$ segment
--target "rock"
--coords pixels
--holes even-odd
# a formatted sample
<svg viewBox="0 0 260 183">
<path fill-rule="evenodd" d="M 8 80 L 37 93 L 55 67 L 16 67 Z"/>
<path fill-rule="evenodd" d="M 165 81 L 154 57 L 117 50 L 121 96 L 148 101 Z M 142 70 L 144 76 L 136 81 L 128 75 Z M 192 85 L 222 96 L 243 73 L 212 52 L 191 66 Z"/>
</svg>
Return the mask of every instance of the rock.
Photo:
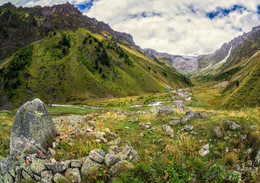
<svg viewBox="0 0 260 183">
<path fill-rule="evenodd" d="M 113 154 L 115 154 L 119 153 L 119 147 L 117 146 L 110 146 L 108 150 L 110 153 L 112 150 Z"/>
<path fill-rule="evenodd" d="M 90 159 L 96 162 L 101 164 L 103 163 L 105 158 L 105 154 L 103 150 L 101 149 L 95 149 L 91 151 L 90 150 L 89 157 Z"/>
<path fill-rule="evenodd" d="M 85 158 L 87 159 L 85 160 L 81 169 L 81 172 L 86 175 L 89 176 L 93 176 L 98 174 L 99 170 L 100 169 L 102 165 L 93 161 L 89 158 Z"/>
<path fill-rule="evenodd" d="M 185 115 L 182 119 L 181 122 L 182 124 L 186 124 L 189 120 L 197 117 L 203 117 L 203 116 L 199 114 L 201 113 L 197 113 L 194 111 L 187 111 Z"/>
<path fill-rule="evenodd" d="M 101 139 L 101 138 L 105 138 L 106 134 L 107 133 L 98 131 L 95 135 L 96 135 L 96 138 Z"/>
<path fill-rule="evenodd" d="M 49 163 L 45 163 L 45 167 L 46 166 L 48 170 L 50 170 L 54 173 L 59 173 L 64 172 L 68 167 L 69 169 L 69 166 L 68 162 L 62 161 L 61 162 Z"/>
<path fill-rule="evenodd" d="M 97 143 L 97 144 L 101 142 L 101 140 L 99 139 L 97 139 L 96 138 L 95 143 Z"/>
<path fill-rule="evenodd" d="M 42 172 L 41 173 L 41 179 L 42 177 L 41 183 L 50 183 L 54 181 L 52 181 L 53 179 L 53 175 L 51 171 L 44 171 Z"/>
<path fill-rule="evenodd" d="M 108 142 L 108 145 L 117 145 L 121 143 L 121 138 L 120 137 L 112 141 Z"/>
<path fill-rule="evenodd" d="M 224 120 L 223 125 L 226 130 L 231 130 L 235 131 L 236 130 L 240 130 L 241 128 L 241 126 L 232 121 L 225 121 Z"/>
<path fill-rule="evenodd" d="M 50 148 L 48 148 L 48 152 L 49 150 L 50 155 L 55 156 L 56 155 L 56 151 L 54 149 Z"/>
<path fill-rule="evenodd" d="M 220 126 L 219 128 L 218 126 L 214 128 L 213 131 L 214 132 L 216 137 L 220 139 L 221 138 L 223 138 L 223 133 L 221 129 L 220 130 Z"/>
<path fill-rule="evenodd" d="M 30 176 L 26 171 L 22 170 L 22 175 L 25 180 L 29 182 L 32 181 L 33 181 L 33 176 Z"/>
<path fill-rule="evenodd" d="M 34 179 L 38 182 L 42 181 L 41 180 L 41 177 L 37 175 L 34 175 Z"/>
<path fill-rule="evenodd" d="M 189 126 L 185 125 L 184 128 L 185 131 L 189 131 L 188 132 L 193 130 L 194 126 Z"/>
<path fill-rule="evenodd" d="M 168 136 L 172 135 L 174 131 L 173 132 L 173 128 L 172 130 L 171 127 L 167 125 L 163 125 L 163 129 L 165 130 L 165 135 Z"/>
<path fill-rule="evenodd" d="M 105 164 L 107 167 L 111 167 L 112 165 L 116 163 L 120 160 L 118 156 L 113 154 L 107 154 L 105 157 Z"/>
<path fill-rule="evenodd" d="M 201 150 L 200 151 L 200 155 L 203 156 L 207 156 L 205 155 L 209 154 L 209 144 L 208 144 L 204 146 L 203 146 Z"/>
<path fill-rule="evenodd" d="M 51 117 L 46 107 L 40 99 L 35 99 L 30 102 L 26 102 L 18 111 L 15 117 L 15 120 L 11 131 L 10 148 L 10 152 L 11 156 L 15 156 L 18 153 L 22 153 L 25 148 L 31 146 L 40 145 L 43 149 L 47 150 L 47 148 L 50 144 L 49 143 L 53 141 L 57 133 L 57 132 Z"/>
<path fill-rule="evenodd" d="M 241 182 L 241 174 L 237 171 L 232 170 L 229 172 L 229 176 L 227 177 L 225 177 L 226 182 L 227 181 L 236 182 Z"/>
<path fill-rule="evenodd" d="M 103 138 L 100 138 L 101 141 L 105 143 L 107 143 L 107 139 L 102 137 Z"/>
<path fill-rule="evenodd" d="M 43 162 L 44 161 L 42 161 L 38 159 L 36 160 L 34 160 L 30 166 L 30 167 L 33 172 L 34 173 L 38 175 L 40 175 L 42 171 L 46 170 L 46 168 Z"/>
<path fill-rule="evenodd" d="M 90 126 L 94 126 L 92 127 L 97 128 L 94 121 L 87 121 L 87 124 Z"/>
<path fill-rule="evenodd" d="M 14 179 L 13 178 L 9 173 L 5 173 L 4 178 L 4 183 L 14 183 Z"/>
<path fill-rule="evenodd" d="M 255 126 L 250 126 L 251 131 L 252 130 L 256 128 Z"/>
<path fill-rule="evenodd" d="M 167 123 L 171 126 L 173 126 L 178 125 L 180 122 L 180 120 L 172 120 Z"/>
<path fill-rule="evenodd" d="M 248 155 L 252 154 L 253 150 L 254 149 L 250 148 L 244 151 L 245 156 L 246 155 Z"/>
<path fill-rule="evenodd" d="M 68 179 L 66 177 L 59 173 L 55 174 L 53 179 L 55 183 L 69 183 Z"/>
<path fill-rule="evenodd" d="M 14 159 L 11 157 L 7 157 L 9 158 L 3 158 L 0 162 L 0 168 L 2 172 L 8 171 L 12 168 L 14 163 Z"/>
<path fill-rule="evenodd" d="M 46 156 L 42 151 L 38 150 L 35 152 L 37 153 L 37 157 L 43 159 L 47 158 L 46 157 Z"/>
<path fill-rule="evenodd" d="M 113 175 L 114 176 L 119 175 L 119 173 L 128 171 L 130 169 L 133 167 L 132 163 L 129 162 L 125 160 L 121 160 L 123 161 L 120 161 L 112 166 L 109 170 L 109 174 Z"/>
<path fill-rule="evenodd" d="M 255 158 L 255 161 L 256 165 L 260 165 L 260 151 L 259 149 Z"/>
<path fill-rule="evenodd" d="M 78 168 L 71 168 L 67 169 L 65 173 L 65 177 L 69 180 L 70 183 L 81 183 L 81 177 L 80 172 Z"/>
<path fill-rule="evenodd" d="M 74 168 L 78 168 L 82 167 L 82 160 L 71 160 L 71 167 Z"/>
</svg>

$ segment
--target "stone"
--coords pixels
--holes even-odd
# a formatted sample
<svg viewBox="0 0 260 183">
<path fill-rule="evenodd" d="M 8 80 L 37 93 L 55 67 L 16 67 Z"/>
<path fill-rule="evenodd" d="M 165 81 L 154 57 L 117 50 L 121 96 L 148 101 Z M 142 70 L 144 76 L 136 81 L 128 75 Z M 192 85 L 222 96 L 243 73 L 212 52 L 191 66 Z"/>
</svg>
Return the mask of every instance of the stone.
<svg viewBox="0 0 260 183">
<path fill-rule="evenodd" d="M 167 125 L 163 125 L 163 129 L 165 130 L 165 135 L 168 136 L 172 135 L 174 131 L 173 132 L 173 128 L 172 130 L 171 127 Z"/>
<path fill-rule="evenodd" d="M 189 120 L 197 117 L 202 117 L 202 115 L 199 115 L 201 114 L 194 111 L 187 111 L 185 115 L 182 119 L 181 122 L 182 124 L 186 124 Z"/>
<path fill-rule="evenodd" d="M 227 181 L 234 182 L 241 182 L 241 174 L 237 171 L 232 170 L 229 172 L 229 176 L 227 177 L 225 177 L 226 182 Z"/>
<path fill-rule="evenodd" d="M 34 178 L 37 182 L 41 181 L 41 177 L 37 175 L 34 175 Z"/>
<path fill-rule="evenodd" d="M 214 128 L 213 131 L 216 137 L 220 139 L 221 138 L 223 138 L 223 133 L 221 129 L 220 130 L 220 126 L 219 128 L 218 126 Z"/>
<path fill-rule="evenodd" d="M 55 156 L 56 155 L 56 151 L 54 149 L 50 148 L 48 148 L 48 152 L 49 150 L 50 155 Z"/>
<path fill-rule="evenodd" d="M 224 120 L 223 125 L 226 130 L 231 130 L 235 131 L 236 130 L 240 130 L 241 128 L 241 126 L 232 121 L 225 121 Z"/>
<path fill-rule="evenodd" d="M 117 155 L 111 154 L 107 154 L 105 157 L 105 164 L 107 167 L 111 167 L 113 164 L 117 163 L 120 159 Z"/>
<path fill-rule="evenodd" d="M 110 146 L 108 149 L 108 151 L 110 151 L 114 152 L 114 154 L 120 153 L 119 152 L 119 147 L 117 146 Z"/>
<path fill-rule="evenodd" d="M 4 178 L 4 183 L 14 183 L 14 179 L 13 178 L 9 173 L 5 173 Z"/>
<path fill-rule="evenodd" d="M 244 151 L 245 156 L 246 155 L 248 155 L 252 154 L 253 150 L 254 149 L 250 148 Z"/>
<path fill-rule="evenodd" d="M 194 126 L 189 126 L 185 125 L 184 128 L 185 131 L 189 131 L 188 132 L 193 130 Z"/>
<path fill-rule="evenodd" d="M 38 159 L 36 160 L 35 160 L 31 163 L 30 167 L 33 172 L 34 173 L 38 175 L 40 175 L 42 171 L 46 170 L 46 168 L 43 162 L 44 161 L 42 161 Z"/>
<path fill-rule="evenodd" d="M 129 170 L 133 167 L 133 164 L 125 160 L 122 160 L 120 161 L 112 166 L 111 166 L 109 170 L 109 174 L 111 174 L 113 176 L 119 175 L 121 172 L 125 172 Z"/>
<path fill-rule="evenodd" d="M 200 151 L 200 155 L 203 156 L 207 156 L 205 155 L 209 154 L 209 144 L 208 144 L 204 146 L 203 146 L 201 150 Z"/>
<path fill-rule="evenodd" d="M 179 124 L 180 122 L 180 120 L 170 120 L 172 121 L 168 121 L 170 122 L 168 123 L 170 126 L 174 126 Z"/>
<path fill-rule="evenodd" d="M 105 138 L 106 134 L 107 133 L 103 132 L 98 131 L 96 134 L 95 132 L 96 138 L 101 139 L 101 138 Z"/>
<path fill-rule="evenodd" d="M 69 163 L 64 161 L 59 161 L 61 162 L 49 163 L 45 163 L 45 167 L 46 166 L 48 170 L 50 170 L 54 173 L 59 173 L 64 172 L 68 167 L 69 169 Z"/>
<path fill-rule="evenodd" d="M 35 152 L 37 153 L 37 157 L 43 159 L 47 158 L 46 157 L 46 156 L 42 151 L 38 150 Z"/>
<path fill-rule="evenodd" d="M 82 167 L 82 160 L 71 160 L 71 168 L 78 168 Z"/>
<path fill-rule="evenodd" d="M 78 168 L 71 168 L 67 169 L 65 173 L 65 177 L 69 180 L 70 183 L 81 183 L 81 177 L 80 172 Z"/>
<path fill-rule="evenodd" d="M 14 159 L 11 157 L 7 157 L 9 158 L 3 158 L 0 162 L 0 168 L 2 172 L 8 171 L 12 168 L 14 163 Z"/>
<path fill-rule="evenodd" d="M 45 171 L 41 172 L 41 180 L 42 178 L 41 183 L 50 183 L 54 181 L 52 181 L 53 179 L 53 175 L 51 171 Z"/>
<path fill-rule="evenodd" d="M 18 153 L 22 153 L 24 149 L 30 146 L 34 146 L 38 145 L 42 147 L 43 149 L 47 150 L 47 148 L 54 139 L 57 134 L 56 128 L 50 115 L 46 107 L 43 102 L 39 99 L 34 99 L 33 101 L 27 102 L 23 105 L 20 108 L 16 114 L 14 123 L 12 127 L 11 133 L 10 144 L 10 152 L 11 156 L 15 156 Z"/>
<path fill-rule="evenodd" d="M 121 143 L 121 138 L 120 137 L 112 141 L 108 142 L 108 145 L 117 145 Z"/>
<path fill-rule="evenodd" d="M 255 158 L 255 161 L 256 165 L 260 165 L 260 151 L 259 149 Z"/>
<path fill-rule="evenodd" d="M 105 154 L 103 150 L 101 149 L 95 149 L 91 151 L 90 150 L 89 157 L 90 159 L 96 162 L 101 164 L 103 163 L 105 158 Z"/>
<path fill-rule="evenodd" d="M 86 158 L 86 160 L 85 160 L 81 169 L 81 172 L 85 175 L 89 176 L 93 176 L 98 174 L 99 170 L 102 166 L 102 165 L 91 160 L 90 158 Z"/>
<path fill-rule="evenodd" d="M 22 174 L 23 178 L 27 181 L 33 181 L 33 179 L 26 171 L 22 170 Z"/>
<path fill-rule="evenodd" d="M 55 183 L 69 183 L 68 179 L 66 177 L 59 173 L 57 173 L 55 174 L 53 179 Z"/>
<path fill-rule="evenodd" d="M 106 127 L 105 132 L 109 134 L 110 133 L 111 133 L 109 128 L 107 128 Z"/>
<path fill-rule="evenodd" d="M 87 121 L 87 124 L 90 126 L 94 126 L 92 127 L 97 128 L 94 121 Z"/>
<path fill-rule="evenodd" d="M 256 128 L 255 126 L 250 126 L 251 131 L 252 130 Z"/>
</svg>

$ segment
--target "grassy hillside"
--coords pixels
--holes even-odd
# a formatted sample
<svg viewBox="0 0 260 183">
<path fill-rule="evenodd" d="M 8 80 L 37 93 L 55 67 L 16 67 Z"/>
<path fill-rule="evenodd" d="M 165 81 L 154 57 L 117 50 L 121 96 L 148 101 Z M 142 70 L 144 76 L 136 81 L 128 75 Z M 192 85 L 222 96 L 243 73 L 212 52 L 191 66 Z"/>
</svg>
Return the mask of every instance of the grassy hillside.
<svg viewBox="0 0 260 183">
<path fill-rule="evenodd" d="M 251 60 L 245 68 L 236 74 L 236 75 L 222 91 L 223 99 L 224 97 L 223 102 L 221 105 L 225 107 L 232 108 L 251 107 L 255 107 L 259 106 L 260 102 L 260 87 L 259 89 L 260 83 L 260 54 L 259 54 Z"/>
<path fill-rule="evenodd" d="M 1 104 L 2 108 L 8 108 L 13 106 L 17 106 L 31 98 L 38 97 L 47 102 L 58 102 L 83 101 L 87 99 L 102 97 L 136 95 L 152 92 L 163 91 L 165 88 L 164 83 L 174 88 L 191 86 L 190 80 L 184 76 L 168 68 L 151 61 L 143 55 L 134 47 L 116 43 L 108 33 L 103 32 L 103 35 L 99 34 L 93 34 L 89 31 L 83 28 L 76 31 L 58 31 L 51 33 L 43 39 L 21 49 L 8 58 L 4 62 L 0 67 L 1 82 L 0 87 L 0 91 L 2 98 Z"/>
</svg>

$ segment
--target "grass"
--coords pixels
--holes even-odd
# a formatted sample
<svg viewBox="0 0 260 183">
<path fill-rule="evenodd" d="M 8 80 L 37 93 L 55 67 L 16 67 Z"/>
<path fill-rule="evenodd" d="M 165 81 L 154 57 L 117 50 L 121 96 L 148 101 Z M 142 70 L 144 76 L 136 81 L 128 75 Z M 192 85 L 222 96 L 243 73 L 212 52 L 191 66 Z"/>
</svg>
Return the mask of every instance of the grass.
<svg viewBox="0 0 260 183">
<path fill-rule="evenodd" d="M 9 149 L 10 139 L 11 129 L 14 119 L 15 111 L 0 111 L 0 159 L 2 159 L 4 157 L 9 156 Z"/>
<path fill-rule="evenodd" d="M 237 182 L 236 175 L 229 170 L 235 170 L 238 165 L 241 167 L 250 160 L 254 161 L 254 156 L 260 145 L 260 137 L 259 133 L 260 129 L 260 121 L 259 108 L 248 109 L 239 111 L 218 109 L 214 108 L 219 98 L 219 94 L 217 89 L 192 88 L 191 91 L 200 103 L 194 100 L 190 104 L 191 109 L 201 113 L 208 112 L 204 118 L 198 118 L 190 120 L 187 125 L 195 126 L 192 132 L 187 132 L 183 131 L 184 125 L 173 126 L 174 133 L 173 137 L 165 136 L 162 125 L 170 121 L 172 117 L 180 117 L 184 116 L 186 111 L 182 110 L 175 110 L 173 114 L 161 116 L 151 115 L 117 115 L 116 111 L 126 111 L 130 112 L 138 110 L 148 110 L 150 107 L 136 108 L 132 108 L 128 106 L 107 107 L 101 110 L 73 108 L 68 108 L 54 107 L 49 109 L 52 116 L 67 115 L 88 115 L 87 120 L 94 120 L 99 130 L 104 132 L 106 127 L 121 137 L 121 142 L 119 146 L 126 144 L 131 145 L 139 154 L 141 161 L 135 163 L 135 168 L 127 172 L 121 174 L 114 182 L 188 182 L 195 180 L 202 182 L 217 182 L 225 180 L 229 176 L 233 177 L 231 182 Z M 57 154 L 55 159 L 75 159 L 87 156 L 90 150 L 97 148 L 102 148 L 106 153 L 109 146 L 105 143 L 94 143 L 95 138 L 91 138 L 83 136 L 73 137 L 73 144 L 65 140 L 56 150 Z M 130 100 L 142 104 L 151 97 L 157 100 L 168 100 L 169 96 L 160 94 L 152 95 L 151 94 L 138 97 L 105 99 L 102 104 L 127 102 L 129 106 Z M 241 131 L 229 131 L 224 129 L 222 122 L 230 119 L 243 127 Z M 2 113 L 1 120 L 5 120 L 8 125 L 5 127 L 10 129 L 15 112 L 6 112 Z M 212 131 L 217 125 L 222 129 L 224 137 L 228 137 L 228 139 L 217 139 Z M 204 157 L 199 155 L 200 148 L 208 143 L 210 144 L 210 154 Z M 105 170 L 91 181 L 108 181 L 109 177 Z M 252 175 L 242 172 L 242 180 L 257 180 L 260 174 Z M 250 155 L 245 155 L 244 151 L 252 147 L 254 152 Z M 141 124 L 151 122 L 150 128 L 147 128 Z M 116 139 L 114 137 L 107 136 L 108 141 Z M 246 141 L 242 139 L 242 135 L 247 135 Z M 64 132 L 68 132 L 74 129 L 64 129 Z M 253 125 L 257 127 L 253 130 L 249 129 Z M 98 99 L 96 104 L 101 103 L 102 99 Z M 78 128 L 83 128 L 85 124 L 81 124 Z M 212 167 L 215 163 L 217 167 Z"/>
</svg>

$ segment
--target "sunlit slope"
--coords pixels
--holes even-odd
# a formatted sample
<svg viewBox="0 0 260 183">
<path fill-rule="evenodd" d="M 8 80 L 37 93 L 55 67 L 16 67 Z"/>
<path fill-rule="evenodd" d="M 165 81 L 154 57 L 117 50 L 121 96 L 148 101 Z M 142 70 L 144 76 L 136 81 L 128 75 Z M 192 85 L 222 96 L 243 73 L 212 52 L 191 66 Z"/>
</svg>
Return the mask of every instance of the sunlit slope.
<svg viewBox="0 0 260 183">
<path fill-rule="evenodd" d="M 45 38 L 17 51 L 2 64 L 0 68 L 1 80 L 1 93 L 2 99 L 1 104 L 2 108 L 7 108 L 18 105 L 34 97 L 39 97 L 48 102 L 59 102 L 80 101 L 90 98 L 133 95 L 137 95 L 149 92 L 165 91 L 165 84 L 175 88 L 191 86 L 190 80 L 184 76 L 168 68 L 151 61 L 139 52 L 137 48 L 116 43 L 110 36 L 103 37 L 105 33 L 101 34 L 93 34 L 89 31 L 85 29 L 79 29 L 76 31 L 58 31 L 51 33 Z"/>
</svg>

